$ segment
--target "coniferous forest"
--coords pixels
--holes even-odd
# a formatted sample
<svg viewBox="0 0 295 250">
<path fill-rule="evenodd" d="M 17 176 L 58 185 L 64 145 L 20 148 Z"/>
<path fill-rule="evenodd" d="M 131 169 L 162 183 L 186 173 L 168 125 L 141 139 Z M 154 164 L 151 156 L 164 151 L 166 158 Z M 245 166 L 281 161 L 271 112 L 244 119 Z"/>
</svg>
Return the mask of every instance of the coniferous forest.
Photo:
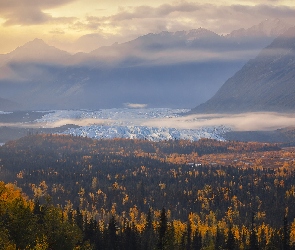
<svg viewBox="0 0 295 250">
<path fill-rule="evenodd" d="M 18 140 L 9 142 L 0 148 L 0 239 L 0 249 L 200 249 L 295 249 L 295 148 L 282 148 L 282 145 L 250 142 L 220 141 L 205 139 L 195 142 L 180 140 L 153 142 L 142 140 L 117 139 L 109 140 L 94 140 L 87 138 L 59 135 L 30 135 Z"/>
</svg>

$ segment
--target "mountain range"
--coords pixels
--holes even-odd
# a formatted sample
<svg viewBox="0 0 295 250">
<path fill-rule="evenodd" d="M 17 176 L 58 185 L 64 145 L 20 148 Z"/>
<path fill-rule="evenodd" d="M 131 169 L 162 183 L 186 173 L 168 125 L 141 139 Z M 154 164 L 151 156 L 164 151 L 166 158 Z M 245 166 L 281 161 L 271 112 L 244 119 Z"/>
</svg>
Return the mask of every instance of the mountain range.
<svg viewBox="0 0 295 250">
<path fill-rule="evenodd" d="M 214 95 L 224 82 L 245 64 L 250 59 L 256 56 L 259 51 L 272 42 L 274 38 L 286 31 L 290 27 L 279 20 L 266 20 L 261 23 L 248 29 L 242 29 L 234 31 L 227 35 L 219 35 L 203 28 L 188 31 L 168 32 L 164 31 L 158 34 L 147 34 L 129 42 L 101 47 L 89 53 L 83 53 L 71 54 L 48 45 L 40 39 L 36 39 L 24 45 L 5 55 L 0 55 L 0 96 L 8 101 L 0 101 L 0 110 L 16 109 L 13 105 L 9 108 L 1 103 L 9 101 L 17 104 L 24 109 L 70 109 L 85 108 L 94 109 L 118 107 L 127 107 L 134 104 L 144 105 L 150 107 L 190 108 L 207 100 Z"/>
<path fill-rule="evenodd" d="M 224 84 L 211 99 L 192 110 L 192 112 L 203 113 L 235 113 L 257 111 L 295 112 L 295 27 L 289 29 L 282 35 L 275 39 L 271 44 L 261 51 L 255 59 L 251 60 L 240 70 L 232 77 L 227 80 Z"/>
</svg>

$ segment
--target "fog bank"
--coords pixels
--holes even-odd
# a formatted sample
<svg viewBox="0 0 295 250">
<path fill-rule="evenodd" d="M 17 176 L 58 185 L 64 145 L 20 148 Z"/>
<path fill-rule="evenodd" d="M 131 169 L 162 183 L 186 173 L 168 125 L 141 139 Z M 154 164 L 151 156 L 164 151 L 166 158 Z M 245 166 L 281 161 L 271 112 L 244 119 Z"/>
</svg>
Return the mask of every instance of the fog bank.
<svg viewBox="0 0 295 250">
<path fill-rule="evenodd" d="M 295 114 L 286 114 L 267 112 L 256 112 L 254 113 L 230 114 L 202 114 L 192 115 L 181 117 L 169 118 L 145 121 L 144 125 L 148 126 L 152 126 L 175 127 L 181 129 L 196 129 L 202 127 L 223 125 L 231 128 L 235 131 L 262 131 L 273 130 L 286 127 L 293 126 L 295 125 Z"/>
</svg>

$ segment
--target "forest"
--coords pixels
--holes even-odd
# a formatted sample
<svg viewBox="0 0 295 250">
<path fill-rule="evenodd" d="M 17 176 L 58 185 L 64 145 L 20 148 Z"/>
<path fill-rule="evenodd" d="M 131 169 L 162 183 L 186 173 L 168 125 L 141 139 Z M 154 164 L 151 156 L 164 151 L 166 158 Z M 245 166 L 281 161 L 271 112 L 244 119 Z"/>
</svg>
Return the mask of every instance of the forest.
<svg viewBox="0 0 295 250">
<path fill-rule="evenodd" d="M 229 141 L 224 142 L 206 139 L 195 142 L 184 140 L 175 140 L 156 142 L 129 139 L 95 140 L 87 138 L 61 135 L 41 134 L 28 136 L 7 143 L 0 148 L 0 225 L 0 249 L 295 249 L 295 148 L 290 147 L 286 148 L 278 144 Z"/>
</svg>

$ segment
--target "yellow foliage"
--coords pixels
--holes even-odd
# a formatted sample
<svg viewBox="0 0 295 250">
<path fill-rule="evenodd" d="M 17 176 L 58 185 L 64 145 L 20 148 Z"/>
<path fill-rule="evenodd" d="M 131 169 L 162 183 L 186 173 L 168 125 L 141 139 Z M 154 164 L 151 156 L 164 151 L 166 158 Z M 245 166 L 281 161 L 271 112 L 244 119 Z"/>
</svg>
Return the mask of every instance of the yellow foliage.
<svg viewBox="0 0 295 250">
<path fill-rule="evenodd" d="M 295 218 L 294 220 L 291 224 L 290 229 L 290 240 L 293 245 L 295 242 Z"/>
<path fill-rule="evenodd" d="M 182 237 L 187 228 L 186 223 L 182 222 L 179 220 L 173 220 L 173 224 L 175 235 L 174 233 L 175 239 L 178 244 L 181 243 Z"/>
<path fill-rule="evenodd" d="M 36 247 L 35 245 L 34 250 L 47 250 L 49 247 L 47 240 L 47 237 L 44 235 L 42 235 L 42 238 L 38 238 L 36 243 Z"/>
<path fill-rule="evenodd" d="M 13 184 L 12 183 L 4 184 L 4 182 L 0 182 L 0 215 L 3 211 L 3 210 L 6 206 L 10 206 L 13 202 L 17 200 L 21 200 L 25 206 L 28 206 L 32 208 L 32 206 L 31 202 L 28 202 L 26 198 L 22 193 L 20 188 L 17 187 Z"/>
</svg>

